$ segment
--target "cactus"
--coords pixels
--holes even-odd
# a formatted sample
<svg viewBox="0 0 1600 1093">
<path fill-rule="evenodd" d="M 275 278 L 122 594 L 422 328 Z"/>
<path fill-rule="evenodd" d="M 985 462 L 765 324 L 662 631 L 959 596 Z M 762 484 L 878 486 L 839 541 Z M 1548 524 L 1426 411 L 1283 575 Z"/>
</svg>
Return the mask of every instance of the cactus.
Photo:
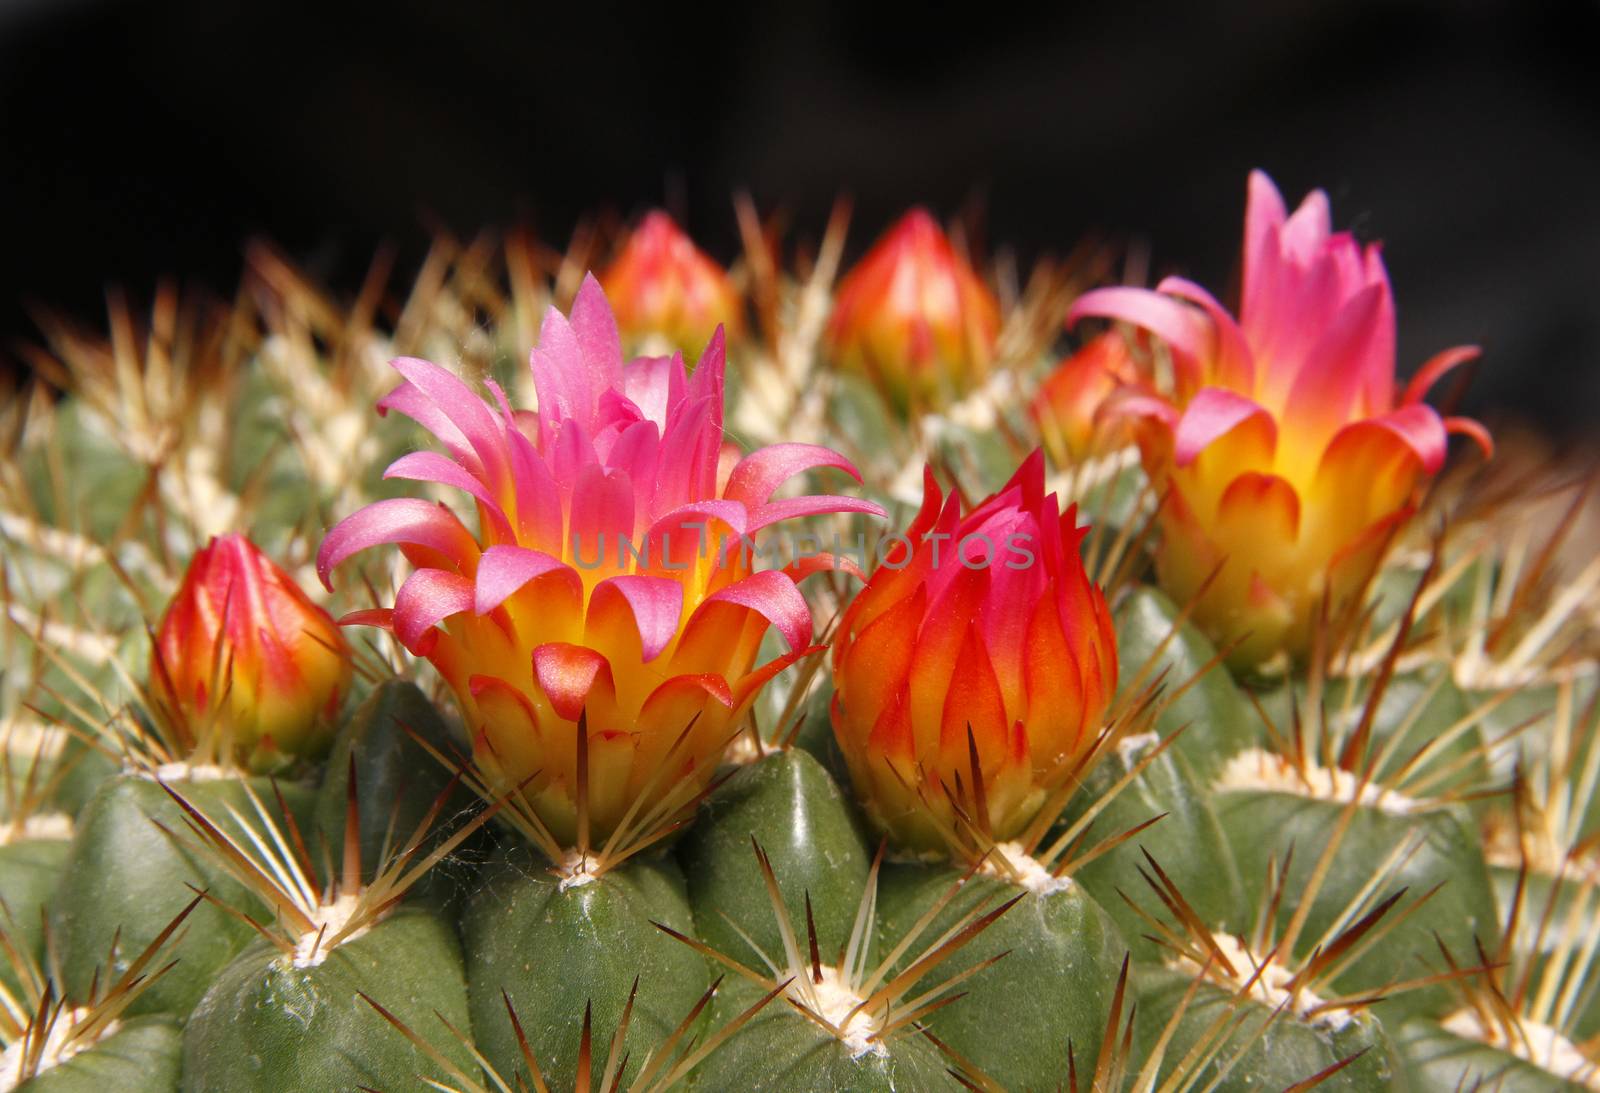
<svg viewBox="0 0 1600 1093">
<path fill-rule="evenodd" d="M 259 245 L 235 304 L 213 308 L 164 288 L 143 320 L 115 296 L 106 336 L 51 321 L 36 386 L 0 406 L 0 603 L 0 1090 L 642 1090 L 1534 1090 L 1600 1087 L 1595 834 L 1600 828 L 1600 590 L 1589 494 L 1546 454 L 1524 446 L 1444 465 L 1450 434 L 1491 446 L 1482 426 L 1429 409 L 1425 388 L 1470 353 L 1442 353 L 1396 394 L 1389 281 L 1377 253 L 1332 232 L 1320 194 L 1290 215 L 1264 175 L 1252 179 L 1241 317 L 1183 279 L 1082 292 L 1107 264 L 991 269 L 919 210 L 846 271 L 842 206 L 811 259 L 784 266 L 779 237 L 742 201 L 743 261 L 725 271 L 661 212 L 605 250 L 586 235 L 558 256 L 522 237 L 439 243 L 403 295 L 381 271 L 347 304 Z M 1062 353 L 1062 330 L 1098 316 L 1122 322 Z"/>
</svg>

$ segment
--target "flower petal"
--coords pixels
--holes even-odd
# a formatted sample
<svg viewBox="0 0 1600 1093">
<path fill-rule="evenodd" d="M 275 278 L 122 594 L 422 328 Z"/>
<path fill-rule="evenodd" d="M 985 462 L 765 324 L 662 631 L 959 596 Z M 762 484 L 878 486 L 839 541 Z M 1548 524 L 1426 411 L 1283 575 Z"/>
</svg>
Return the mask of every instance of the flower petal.
<svg viewBox="0 0 1600 1093">
<path fill-rule="evenodd" d="M 589 613 L 592 626 L 601 616 L 623 605 L 631 614 L 641 645 L 643 661 L 647 663 L 655 659 L 677 634 L 683 608 L 683 587 L 678 582 L 667 578 L 638 575 L 626 575 L 609 578 L 599 583 L 590 597 Z"/>
<path fill-rule="evenodd" d="M 317 552 L 317 572 L 324 585 L 331 590 L 330 575 L 332 570 L 352 555 L 364 549 L 381 544 L 406 544 L 424 547 L 468 566 L 478 553 L 477 542 L 451 510 L 442 504 L 415 498 L 394 498 L 374 502 L 344 519 L 327 534 Z"/>
<path fill-rule="evenodd" d="M 423 640 L 434 627 L 445 618 L 471 610 L 473 606 L 473 585 L 469 579 L 458 574 L 436 569 L 418 569 L 411 574 L 396 594 L 393 619 L 396 634 L 405 646 L 416 655 L 423 655 Z"/>
<path fill-rule="evenodd" d="M 702 604 L 701 610 L 713 603 L 727 603 L 745 607 L 759 614 L 779 630 L 791 650 L 797 650 L 810 645 L 813 624 L 809 607 L 793 580 L 780 571 L 764 570 L 753 574 L 715 593 Z"/>
<path fill-rule="evenodd" d="M 1173 353 L 1174 361 L 1191 386 L 1198 386 L 1202 364 L 1211 354 L 1214 334 L 1204 314 L 1188 304 L 1154 291 L 1124 286 L 1114 286 L 1093 290 L 1079 297 L 1069 311 L 1066 322 L 1069 327 L 1083 317 L 1092 316 L 1125 322 L 1155 334 L 1165 342 Z"/>
<path fill-rule="evenodd" d="M 499 545 L 487 549 L 480 559 L 475 579 L 474 612 L 482 616 L 493 610 L 531 581 L 555 571 L 564 571 L 575 585 L 582 585 L 578 574 L 558 558 L 544 552 L 515 546 Z"/>
<path fill-rule="evenodd" d="M 499 484 L 507 473 L 504 433 L 501 426 L 485 402 L 456 375 L 431 362 L 417 358 L 402 357 L 391 361 L 391 366 L 438 407 L 466 439 L 481 462 L 490 481 Z"/>
<path fill-rule="evenodd" d="M 1228 433 L 1245 421 L 1260 416 L 1276 435 L 1276 425 L 1267 411 L 1250 399 L 1227 389 L 1208 387 L 1200 390 L 1186 407 L 1176 426 L 1174 458 L 1179 467 L 1190 465 L 1200 453 L 1220 437 Z"/>
<path fill-rule="evenodd" d="M 482 504 L 499 529 L 512 538 L 510 525 L 500 503 L 481 480 L 466 470 L 453 460 L 437 452 L 423 450 L 405 454 L 397 459 L 385 470 L 383 478 L 437 483 L 463 490 Z"/>
<path fill-rule="evenodd" d="M 588 647 L 567 643 L 546 643 L 534 648 L 532 660 L 535 677 L 558 716 L 568 721 L 577 722 L 597 684 L 608 690 L 613 686 L 610 665 L 602 654 Z"/>
<path fill-rule="evenodd" d="M 861 475 L 854 465 L 841 454 L 823 446 L 803 443 L 779 443 L 757 450 L 744 457 L 733 469 L 724 492 L 726 498 L 753 506 L 765 504 L 780 485 L 794 476 L 819 467 L 837 468 L 850 475 L 857 482 L 861 482 Z"/>
</svg>

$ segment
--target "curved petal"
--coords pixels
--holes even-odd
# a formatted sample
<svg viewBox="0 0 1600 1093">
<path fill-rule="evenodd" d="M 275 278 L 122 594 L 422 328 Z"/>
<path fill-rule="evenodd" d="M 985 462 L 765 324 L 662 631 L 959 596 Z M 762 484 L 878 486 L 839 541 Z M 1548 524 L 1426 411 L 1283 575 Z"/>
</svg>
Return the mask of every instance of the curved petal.
<svg viewBox="0 0 1600 1093">
<path fill-rule="evenodd" d="M 331 589 L 330 572 L 353 554 L 376 545 L 400 543 L 426 547 L 448 558 L 469 561 L 478 555 L 478 544 L 452 511 L 442 504 L 415 498 L 394 498 L 374 502 L 347 517 L 328 532 L 319 548 L 316 562 L 318 575 L 325 587 Z"/>
<path fill-rule="evenodd" d="M 407 649 L 420 656 L 423 639 L 434 626 L 447 617 L 471 610 L 473 605 L 473 588 L 470 580 L 458 574 L 436 569 L 419 569 L 409 576 L 396 595 L 393 615 L 395 632 Z"/>
<path fill-rule="evenodd" d="M 472 468 L 474 473 L 482 472 L 482 465 L 467 439 L 440 408 L 412 383 L 406 381 L 399 384 L 379 400 L 376 405 L 380 416 L 385 416 L 391 411 L 397 411 L 420 424 L 445 446 L 455 458 Z"/>
<path fill-rule="evenodd" d="M 369 626 L 392 631 L 394 625 L 392 608 L 368 608 L 350 612 L 340 617 L 337 623 L 341 626 Z"/>
<path fill-rule="evenodd" d="M 581 580 L 576 572 L 558 558 L 544 552 L 516 546 L 501 545 L 491 547 L 482 554 L 476 573 L 473 609 L 477 615 L 485 615 L 496 608 L 530 581 L 555 571 L 564 571 L 575 586 L 581 586 Z"/>
<path fill-rule="evenodd" d="M 1482 354 L 1478 346 L 1457 346 L 1443 351 L 1428 359 L 1409 381 L 1400 399 L 1400 406 L 1421 402 L 1435 383 L 1446 374 L 1461 365 L 1475 359 Z"/>
<path fill-rule="evenodd" d="M 473 392 L 458 376 L 431 362 L 417 358 L 402 357 L 391 361 L 391 366 L 441 410 L 467 440 L 491 479 L 500 483 L 507 471 L 503 435 L 500 424 L 482 398 Z"/>
<path fill-rule="evenodd" d="M 1300 500 L 1292 485 L 1281 476 L 1248 470 L 1233 480 L 1224 491 L 1218 505 L 1219 530 L 1232 530 L 1230 542 L 1258 544 L 1265 550 L 1281 550 L 1298 539 L 1301 519 Z"/>
<path fill-rule="evenodd" d="M 653 690 L 641 706 L 639 720 L 641 724 L 653 728 L 659 723 L 673 730 L 681 730 L 684 723 L 700 709 L 708 698 L 729 709 L 734 705 L 734 696 L 726 681 L 722 677 L 712 674 L 686 674 L 669 678 Z"/>
<path fill-rule="evenodd" d="M 1466 436 L 1477 444 L 1485 459 L 1492 459 L 1494 454 L 1494 445 L 1492 437 L 1486 427 L 1474 419 L 1456 416 L 1443 418 L 1443 423 L 1447 434 Z"/>
<path fill-rule="evenodd" d="M 1255 371 L 1253 358 L 1242 332 L 1233 316 L 1202 286 L 1185 278 L 1170 275 L 1157 284 L 1157 292 L 1181 298 L 1201 307 L 1210 319 L 1216 333 L 1218 349 L 1213 367 L 1213 378 L 1221 384 L 1242 391 L 1254 390 Z"/>
<path fill-rule="evenodd" d="M 1272 435 L 1276 435 L 1276 425 L 1268 411 L 1250 399 L 1228 390 L 1208 386 L 1200 390 L 1186 407 L 1176 426 L 1174 458 L 1178 466 L 1187 466 L 1216 439 L 1230 432 L 1246 420 L 1259 416 L 1269 425 Z"/>
<path fill-rule="evenodd" d="M 856 482 L 861 482 L 861 475 L 854 465 L 841 454 L 821 445 L 798 443 L 779 443 L 757 450 L 744 457 L 733 469 L 723 494 L 726 498 L 753 506 L 765 504 L 780 485 L 796 475 L 820 467 L 837 468 L 850 475 Z"/>
<path fill-rule="evenodd" d="M 393 461 L 383 474 L 383 478 L 437 483 L 460 489 L 481 503 L 500 529 L 510 536 L 510 525 L 499 502 L 484 483 L 453 460 L 436 452 L 423 450 L 405 454 Z"/>
<path fill-rule="evenodd" d="M 589 611 L 591 622 L 615 608 L 611 606 L 619 600 L 630 612 L 640 640 L 643 660 L 647 663 L 655 659 L 676 635 L 681 618 L 683 603 L 683 587 L 676 581 L 661 577 L 638 575 L 625 575 L 606 579 L 598 584 L 591 595 Z"/>
<path fill-rule="evenodd" d="M 603 686 L 610 686 L 611 668 L 605 657 L 594 649 L 568 643 L 546 643 L 535 648 L 531 657 L 536 680 L 549 699 L 557 715 L 568 721 L 578 721 L 598 680 Z"/>
<path fill-rule="evenodd" d="M 1191 305 L 1153 291 L 1125 286 L 1114 286 L 1091 291 L 1079 297 L 1069 311 L 1066 322 L 1069 327 L 1083 317 L 1092 316 L 1125 322 L 1153 333 L 1167 343 L 1178 365 L 1193 382 L 1197 380 L 1202 362 L 1209 356 L 1212 348 L 1213 333 L 1205 316 Z"/>
<path fill-rule="evenodd" d="M 817 495 L 782 499 L 762 505 L 752 511 L 747 531 L 753 533 L 763 528 L 782 521 L 812 515 L 850 512 L 867 514 L 882 519 L 887 517 L 887 511 L 879 504 L 863 499 L 839 495 Z"/>
<path fill-rule="evenodd" d="M 1432 408 L 1424 404 L 1412 404 L 1379 416 L 1352 423 L 1339 430 L 1325 451 L 1322 460 L 1324 464 L 1336 458 L 1338 454 L 1375 429 L 1390 433 L 1412 451 L 1419 460 L 1424 471 L 1432 475 L 1442 467 L 1447 452 L 1447 435 L 1443 421 Z"/>
<path fill-rule="evenodd" d="M 810 645 L 813 624 L 809 608 L 793 580 L 780 571 L 766 570 L 750 575 L 708 597 L 696 614 L 710 604 L 720 602 L 745 607 L 759 614 L 779 630 L 791 650 L 797 650 Z"/>
</svg>

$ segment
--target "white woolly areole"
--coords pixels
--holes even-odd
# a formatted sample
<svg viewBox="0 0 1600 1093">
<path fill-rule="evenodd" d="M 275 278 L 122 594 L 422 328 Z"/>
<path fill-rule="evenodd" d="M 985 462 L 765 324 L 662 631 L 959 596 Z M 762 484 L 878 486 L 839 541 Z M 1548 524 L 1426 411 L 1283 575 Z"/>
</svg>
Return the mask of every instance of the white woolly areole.
<svg viewBox="0 0 1600 1093">
<path fill-rule="evenodd" d="M 19 822 L 0 827 L 0 846 L 26 840 L 70 840 L 74 834 L 73 818 L 69 814 L 57 812 L 28 815 Z"/>
<path fill-rule="evenodd" d="M 766 753 L 757 743 L 749 732 L 742 732 L 729 744 L 722 758 L 723 762 L 743 766 L 752 764 L 763 758 Z"/>
<path fill-rule="evenodd" d="M 1131 769 L 1142 758 L 1145 751 L 1160 744 L 1160 735 L 1153 731 L 1126 736 L 1117 742 L 1116 747 L 1119 756 L 1125 767 Z"/>
<path fill-rule="evenodd" d="M 1273 1010 L 1283 1005 L 1287 1011 L 1290 997 L 1289 986 L 1295 972 L 1276 961 L 1268 962 L 1258 975 L 1254 974 L 1260 962 L 1240 939 L 1232 935 L 1218 933 L 1213 935 L 1213 941 L 1235 971 L 1240 985 L 1255 975 L 1255 980 L 1250 993 L 1255 1000 Z M 1347 1010 L 1330 1010 L 1319 1013 L 1313 1018 L 1306 1016 L 1325 1001 L 1310 989 L 1302 987 L 1297 994 L 1298 1006 L 1292 1011 L 1312 1023 L 1338 1031 L 1349 1025 L 1353 1018 Z M 1193 972 L 1201 966 L 1184 956 L 1173 963 L 1181 970 Z"/>
<path fill-rule="evenodd" d="M 1455 1012 L 1440 1023 L 1446 1030 L 1460 1037 L 1487 1044 L 1514 1055 L 1557 1076 L 1591 1090 L 1600 1090 L 1600 1068 L 1569 1039 L 1555 1028 L 1526 1018 L 1517 1018 L 1520 1035 L 1512 1036 L 1509 1043 L 1498 1026 L 1485 1028 L 1477 1012 L 1469 1007 Z"/>
<path fill-rule="evenodd" d="M 844 1044 L 850 1049 L 852 1059 L 871 1053 L 882 1057 L 888 1053 L 882 1042 L 871 1038 L 877 1030 L 877 1022 L 864 1010 L 852 1013 L 864 999 L 852 987 L 838 968 L 824 965 L 821 970 L 821 983 L 795 981 L 790 984 L 787 993 L 801 1004 L 813 1009 L 821 1017 L 842 1031 Z"/>
<path fill-rule="evenodd" d="M 1043 864 L 1027 853 L 1021 843 L 1016 841 L 1006 841 L 996 845 L 995 852 L 985 859 L 980 869 L 980 873 L 1011 883 L 1016 884 L 1037 895 L 1044 896 L 1071 889 L 1074 883 L 1069 877 L 1053 875 Z M 1009 874 L 996 861 L 996 856 L 1003 856 L 1016 875 Z"/>
<path fill-rule="evenodd" d="M 1427 807 L 1424 803 L 1371 782 L 1363 784 L 1357 774 L 1338 768 L 1327 768 L 1310 762 L 1303 770 L 1284 757 L 1260 748 L 1251 747 L 1242 751 L 1228 760 L 1215 784 L 1215 789 L 1277 792 L 1343 804 L 1358 796 L 1361 804 L 1395 815 L 1408 815 L 1426 811 Z"/>
<path fill-rule="evenodd" d="M 558 890 L 564 892 L 571 888 L 584 886 L 599 879 L 599 875 L 591 870 L 595 862 L 593 853 L 586 855 L 575 849 L 568 850 L 565 857 L 556 870 L 559 877 Z"/>
<path fill-rule="evenodd" d="M 297 942 L 292 960 L 293 967 L 300 969 L 318 966 L 325 960 L 332 947 L 326 942 L 346 926 L 358 904 L 358 894 L 342 894 L 330 903 L 319 905 L 312 914 L 313 928 L 302 935 Z M 368 926 L 362 926 L 339 940 L 341 945 L 354 940 L 367 932 Z"/>
<path fill-rule="evenodd" d="M 90 1009 L 83 1007 L 69 1007 L 50 1023 L 36 1073 L 44 1073 L 118 1031 L 120 1027 L 120 1021 L 113 1021 L 92 1041 L 84 1037 L 68 1043 L 68 1036 L 75 1025 L 90 1015 Z M 20 1038 L 0 1055 L 0 1093 L 6 1093 L 17 1088 L 23 1082 L 24 1041 Z"/>
<path fill-rule="evenodd" d="M 181 781 L 196 782 L 206 782 L 219 781 L 239 777 L 236 771 L 213 764 L 194 764 L 184 761 L 161 764 L 152 770 L 142 769 L 134 772 L 150 779 L 168 783 Z"/>
</svg>

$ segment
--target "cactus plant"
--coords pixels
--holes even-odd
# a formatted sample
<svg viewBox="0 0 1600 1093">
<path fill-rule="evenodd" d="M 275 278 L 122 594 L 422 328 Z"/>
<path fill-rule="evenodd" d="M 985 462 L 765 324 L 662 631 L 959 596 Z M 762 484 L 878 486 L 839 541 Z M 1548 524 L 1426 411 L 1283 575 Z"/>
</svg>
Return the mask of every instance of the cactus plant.
<svg viewBox="0 0 1600 1093">
<path fill-rule="evenodd" d="M 1432 411 L 1421 396 L 1468 351 L 1439 355 L 1395 393 L 1393 303 L 1380 255 L 1332 231 L 1320 193 L 1290 215 L 1268 180 L 1251 178 L 1240 320 L 1190 281 L 1082 290 L 1106 265 L 989 268 L 923 210 L 911 213 L 846 273 L 842 206 L 812 257 L 785 264 L 778 234 L 741 201 L 744 260 L 723 270 L 662 212 L 605 248 L 586 235 L 562 256 L 526 239 L 440 240 L 404 294 L 375 276 L 345 303 L 260 245 L 232 307 L 159 293 L 145 320 L 114 297 L 107 335 L 49 321 L 35 386 L 0 406 L 0 603 L 0 1091 L 354 1089 L 1122 1090 L 1596 1088 L 1600 1071 L 1594 835 L 1600 827 L 1600 575 L 1585 537 L 1592 500 L 1543 454 L 1498 471 L 1469 450 L 1445 467 L 1450 434 L 1492 447 L 1481 425 Z M 1120 321 L 1064 351 L 1064 332 L 1096 316 Z"/>
</svg>

